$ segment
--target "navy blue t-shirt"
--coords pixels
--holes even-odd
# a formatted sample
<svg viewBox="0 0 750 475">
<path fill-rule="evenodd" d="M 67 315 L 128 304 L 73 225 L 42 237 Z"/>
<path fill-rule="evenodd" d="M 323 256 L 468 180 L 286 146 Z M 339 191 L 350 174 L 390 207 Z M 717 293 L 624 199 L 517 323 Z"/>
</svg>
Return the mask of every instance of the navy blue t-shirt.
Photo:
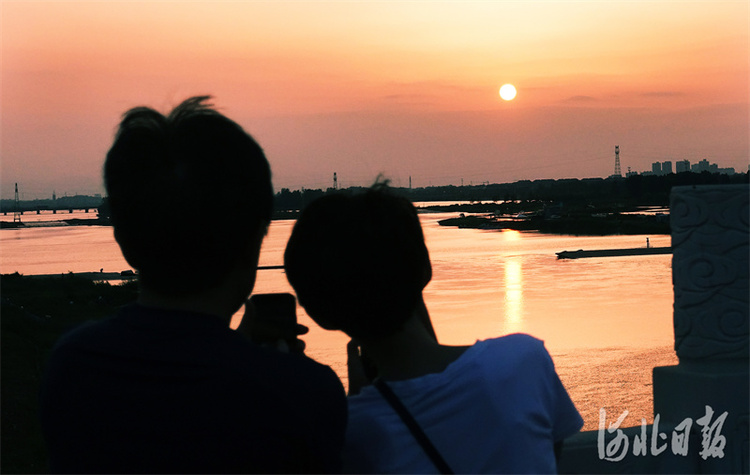
<svg viewBox="0 0 750 475">
<path fill-rule="evenodd" d="M 51 471 L 58 472 L 143 473 L 184 472 L 219 473 L 241 472 L 286 473 L 339 471 L 346 423 L 346 404 L 344 388 L 333 370 L 304 357 L 259 347 L 215 317 L 203 314 L 155 309 L 133 304 L 108 319 L 83 325 L 62 337 L 53 350 L 41 388 L 41 420 L 49 451 Z"/>
</svg>

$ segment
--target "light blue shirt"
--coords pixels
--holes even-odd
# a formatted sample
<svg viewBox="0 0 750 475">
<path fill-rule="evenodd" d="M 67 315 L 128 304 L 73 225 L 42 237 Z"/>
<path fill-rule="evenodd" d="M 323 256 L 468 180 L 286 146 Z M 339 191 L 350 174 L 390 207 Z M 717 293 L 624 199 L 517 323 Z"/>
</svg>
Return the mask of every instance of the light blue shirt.
<svg viewBox="0 0 750 475">
<path fill-rule="evenodd" d="M 580 430 L 583 421 L 555 372 L 554 365 L 542 341 L 525 334 L 514 334 L 503 337 L 477 342 L 442 372 L 408 380 L 389 382 L 390 387 L 408 409 L 446 461 L 456 473 L 555 473 L 557 468 L 553 450 L 554 443 Z M 367 386 L 359 395 L 348 398 L 349 418 L 344 456 L 344 473 L 436 473 L 436 468 L 396 413 L 373 386 Z"/>
</svg>

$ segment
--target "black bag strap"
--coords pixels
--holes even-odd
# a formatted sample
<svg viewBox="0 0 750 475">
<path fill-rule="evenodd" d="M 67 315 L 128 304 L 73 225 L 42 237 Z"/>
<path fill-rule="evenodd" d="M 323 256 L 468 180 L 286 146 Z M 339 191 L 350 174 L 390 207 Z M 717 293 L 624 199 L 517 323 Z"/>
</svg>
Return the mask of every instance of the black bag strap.
<svg viewBox="0 0 750 475">
<path fill-rule="evenodd" d="M 450 467 L 423 431 L 419 425 L 400 400 L 386 383 L 378 377 L 373 383 L 387 402 L 389 403 L 405 424 L 438 470 L 443 474 L 452 474 L 454 473 Z"/>
</svg>

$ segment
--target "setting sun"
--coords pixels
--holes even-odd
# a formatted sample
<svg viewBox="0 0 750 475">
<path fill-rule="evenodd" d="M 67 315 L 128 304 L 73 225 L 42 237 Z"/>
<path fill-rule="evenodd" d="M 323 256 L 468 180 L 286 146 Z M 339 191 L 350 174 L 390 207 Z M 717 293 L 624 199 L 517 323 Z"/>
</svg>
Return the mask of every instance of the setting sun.
<svg viewBox="0 0 750 475">
<path fill-rule="evenodd" d="M 503 100 L 508 101 L 513 100 L 516 96 L 517 92 L 515 87 L 511 84 L 505 84 L 500 88 L 499 93 Z"/>
</svg>

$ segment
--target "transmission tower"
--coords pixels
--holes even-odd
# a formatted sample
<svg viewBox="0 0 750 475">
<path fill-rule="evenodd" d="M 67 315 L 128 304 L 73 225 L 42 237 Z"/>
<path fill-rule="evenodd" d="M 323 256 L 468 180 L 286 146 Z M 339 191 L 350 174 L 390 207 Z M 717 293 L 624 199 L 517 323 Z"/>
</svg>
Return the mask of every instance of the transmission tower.
<svg viewBox="0 0 750 475">
<path fill-rule="evenodd" d="M 619 155 L 619 145 L 615 145 L 615 161 L 614 172 L 614 176 L 618 177 L 622 177 Z"/>
<path fill-rule="evenodd" d="M 15 200 L 14 219 L 14 223 L 21 223 L 21 218 L 20 205 L 18 188 L 18 184 L 16 183 L 15 183 Z"/>
</svg>

